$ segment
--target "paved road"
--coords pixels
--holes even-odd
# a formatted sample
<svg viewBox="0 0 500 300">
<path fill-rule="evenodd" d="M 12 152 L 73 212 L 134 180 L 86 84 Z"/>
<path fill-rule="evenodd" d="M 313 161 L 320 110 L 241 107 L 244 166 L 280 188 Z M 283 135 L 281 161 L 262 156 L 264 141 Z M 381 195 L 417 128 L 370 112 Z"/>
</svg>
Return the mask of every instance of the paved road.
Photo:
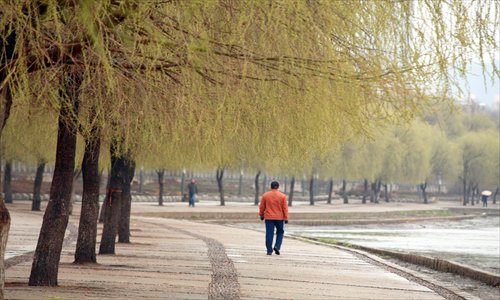
<svg viewBox="0 0 500 300">
<path fill-rule="evenodd" d="M 27 203 L 8 206 L 13 220 L 7 248 L 7 258 L 11 257 L 11 266 L 6 269 L 6 290 L 5 295 L 7 299 L 226 299 L 444 299 L 438 293 L 418 283 L 407 279 L 369 262 L 352 253 L 339 249 L 286 238 L 280 256 L 266 256 L 263 233 L 229 226 L 133 215 L 131 225 L 132 244 L 117 244 L 116 255 L 98 255 L 98 264 L 81 266 L 72 264 L 75 246 L 77 217 L 71 218 L 67 233 L 67 241 L 63 249 L 57 287 L 28 287 L 27 283 L 32 262 L 30 253 L 35 247 L 43 213 L 30 212 Z M 139 212 L 162 209 L 148 204 L 143 205 L 137 204 L 133 208 Z"/>
</svg>

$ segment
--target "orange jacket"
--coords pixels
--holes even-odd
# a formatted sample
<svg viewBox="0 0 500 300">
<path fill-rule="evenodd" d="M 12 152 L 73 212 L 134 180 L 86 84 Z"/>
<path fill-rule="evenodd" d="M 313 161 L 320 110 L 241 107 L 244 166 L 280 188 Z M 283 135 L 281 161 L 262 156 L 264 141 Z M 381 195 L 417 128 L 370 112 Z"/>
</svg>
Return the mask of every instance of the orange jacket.
<svg viewBox="0 0 500 300">
<path fill-rule="evenodd" d="M 259 215 L 264 217 L 267 220 L 288 220 L 288 207 L 286 195 L 282 193 L 277 189 L 271 189 L 271 190 L 263 194 L 260 205 L 259 210 Z"/>
</svg>

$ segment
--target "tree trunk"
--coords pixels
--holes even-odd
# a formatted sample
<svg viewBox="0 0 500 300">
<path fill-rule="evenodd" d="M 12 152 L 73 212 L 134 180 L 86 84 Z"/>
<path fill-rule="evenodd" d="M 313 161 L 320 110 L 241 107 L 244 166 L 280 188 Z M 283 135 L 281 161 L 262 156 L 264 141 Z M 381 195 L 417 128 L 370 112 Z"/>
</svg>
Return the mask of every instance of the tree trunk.
<svg viewBox="0 0 500 300">
<path fill-rule="evenodd" d="M 2 196 L 2 191 L 0 190 L 0 295 L 0 299 L 4 299 L 4 284 L 5 280 L 4 263 L 5 253 L 11 221 L 10 215 Z M 5 84 L 4 92 L 0 88 L 0 92 L 4 93 L 4 97 L 0 96 L 0 103 L 2 106 L 0 112 L 0 142 L 1 140 L 2 133 L 10 114 L 10 110 L 12 105 L 12 96 L 10 88 L 8 84 Z M 3 82 L 5 79 L 5 74 L 0 71 L 0 82 Z M 2 185 L 0 181 L 0 189 L 2 188 Z M 1 182 L 1 175 L 0 180 Z"/>
<path fill-rule="evenodd" d="M 164 176 L 165 170 L 163 169 L 159 169 L 161 170 L 157 170 L 158 179 L 159 187 L 159 193 L 158 204 L 161 206 L 163 206 L 163 202 L 164 186 Z"/>
<path fill-rule="evenodd" d="M 327 204 L 331 204 L 332 202 L 333 185 L 333 178 L 330 178 L 329 183 L 328 189 L 328 193 Z"/>
<path fill-rule="evenodd" d="M 13 161 L 9 160 L 5 162 L 4 171 L 4 180 L 3 185 L 4 199 L 5 203 L 13 203 L 12 190 L 11 179 L 12 181 L 12 162 Z"/>
<path fill-rule="evenodd" d="M 219 167 L 216 172 L 216 176 L 218 187 L 219 192 L 220 196 L 220 204 L 221 206 L 225 206 L 224 193 L 223 183 L 224 169 L 223 167 Z"/>
<path fill-rule="evenodd" d="M 10 228 L 11 220 L 9 212 L 5 205 L 2 197 L 0 195 L 0 235 L 1 233 L 0 247 L 0 299 L 4 299 L 5 268 L 4 260 L 5 258 L 5 252 L 8 239 L 8 235 Z"/>
<path fill-rule="evenodd" d="M 473 196 L 473 200 L 476 199 L 476 204 L 479 204 L 479 188 L 477 183 L 476 182 L 473 186 L 473 192 L 472 190 Z M 478 196 L 477 198 L 474 196 Z"/>
<path fill-rule="evenodd" d="M 259 179 L 261 172 L 259 169 L 255 177 L 255 194 L 254 205 L 259 205 L 259 200 L 260 196 L 259 191 Z"/>
<path fill-rule="evenodd" d="M 294 192 L 295 178 L 293 175 L 290 182 L 290 190 L 288 200 L 288 206 L 290 206 L 291 207 L 293 203 Z"/>
<path fill-rule="evenodd" d="M 343 202 L 344 204 L 348 204 L 348 198 L 346 188 L 347 190 L 347 185 L 346 180 L 343 180 L 342 183 L 342 190 Z"/>
<path fill-rule="evenodd" d="M 420 189 L 421 189 L 424 201 L 424 204 L 428 204 L 428 199 L 426 191 L 427 186 L 427 182 L 423 182 L 425 183 L 420 184 Z"/>
<path fill-rule="evenodd" d="M 386 183 L 383 184 L 384 190 L 384 200 L 387 204 L 390 201 L 389 192 L 388 186 L 390 186 Z"/>
<path fill-rule="evenodd" d="M 372 186 L 370 198 L 370 202 L 377 203 L 379 203 L 378 197 L 379 198 L 381 182 L 378 180 L 376 180 L 376 181 L 372 183 L 371 188 Z"/>
<path fill-rule="evenodd" d="M 183 171 L 181 175 L 181 191 L 182 201 L 187 201 L 187 197 L 183 196 L 185 195 L 184 189 L 185 191 L 185 171 Z"/>
<path fill-rule="evenodd" d="M 109 187 L 107 193 L 107 198 L 105 215 L 101 240 L 99 251 L 99 254 L 115 254 L 115 244 L 121 212 L 121 206 L 123 202 L 123 193 L 126 182 L 129 182 L 128 173 L 128 168 L 129 168 L 127 159 L 122 154 L 118 154 L 115 150 L 117 149 L 117 141 L 113 140 L 110 146 L 111 160 L 111 169 L 109 181 Z"/>
<path fill-rule="evenodd" d="M 122 199 L 122 203 L 120 211 L 120 215 L 118 233 L 118 241 L 121 243 L 130 243 L 130 226 L 131 204 L 131 183 L 133 179 L 135 171 L 135 162 L 129 158 L 126 158 L 127 168 L 126 168 L 128 179 L 125 183 L 123 188 Z"/>
<path fill-rule="evenodd" d="M 46 164 L 45 161 L 41 160 L 38 164 L 35 178 L 34 183 L 34 189 L 32 203 L 32 211 L 40 211 L 41 207 L 41 188 L 43 180 L 43 176 Z"/>
<path fill-rule="evenodd" d="M 108 198 L 109 194 L 110 193 L 106 192 L 105 198 L 102 204 L 101 203 L 101 208 L 99 212 L 99 218 L 98 222 L 100 223 L 104 223 L 106 211 L 108 206 L 107 204 L 109 200 Z M 106 191 L 109 191 L 109 184 L 111 176 L 111 172 L 109 169 L 108 172 L 106 187 Z"/>
<path fill-rule="evenodd" d="M 381 188 L 381 180 L 377 180 L 376 186 L 375 203 L 379 203 L 380 194 Z"/>
<path fill-rule="evenodd" d="M 370 195 L 370 203 L 375 203 L 376 187 L 376 182 L 372 182 L 371 184 Z"/>
<path fill-rule="evenodd" d="M 87 263 L 96 263 L 96 248 L 97 226 L 99 207 L 99 195 L 100 183 L 99 164 L 100 144 L 99 129 L 93 128 L 91 137 L 87 139 L 81 168 L 83 180 L 83 189 L 81 209 L 78 231 L 78 236 L 75 253 L 75 259 L 74 263 L 80 264 Z"/>
<path fill-rule="evenodd" d="M 473 183 L 471 182 L 470 181 L 467 189 L 467 195 L 468 203 L 470 199 L 471 200 L 470 202 L 473 207 L 475 205 L 474 201 L 473 192 Z"/>
<path fill-rule="evenodd" d="M 364 189 L 362 199 L 362 204 L 366 204 L 366 199 L 368 195 L 368 185 L 369 187 L 368 181 L 366 178 L 364 181 Z"/>
<path fill-rule="evenodd" d="M 78 169 L 74 171 L 73 176 L 73 180 L 71 193 L 69 206 L 68 213 L 70 215 L 72 215 L 74 202 L 75 202 L 75 186 L 78 179 L 81 174 L 81 169 Z"/>
<path fill-rule="evenodd" d="M 78 99 L 79 89 L 82 79 L 81 73 L 77 70 L 73 70 L 63 79 L 67 80 L 62 85 L 66 90 L 65 92 L 61 91 L 61 106 L 59 114 L 58 136 L 57 141 L 56 160 L 50 194 L 50 198 L 44 215 L 43 222 L 34 256 L 29 282 L 29 286 L 57 286 L 58 269 L 63 242 L 69 218 L 68 211 L 73 180 L 73 175 L 75 164 L 75 156 L 77 133 L 77 121 L 75 117 L 78 113 Z"/>
<path fill-rule="evenodd" d="M 114 189 L 108 188 L 105 204 L 106 205 L 104 219 L 103 224 L 103 228 L 99 250 L 99 254 L 115 254 L 115 242 L 117 233 L 117 229 L 119 220 L 119 215 L 121 207 L 122 191 L 121 189 Z"/>
<path fill-rule="evenodd" d="M 314 177 L 315 176 L 311 175 L 309 189 L 310 201 L 310 205 L 314 205 L 315 204 L 314 201 Z"/>
<path fill-rule="evenodd" d="M 463 197 L 463 206 L 466 206 L 468 201 L 467 196 L 467 184 L 465 176 L 463 179 L 462 177 L 462 181 Z"/>
</svg>

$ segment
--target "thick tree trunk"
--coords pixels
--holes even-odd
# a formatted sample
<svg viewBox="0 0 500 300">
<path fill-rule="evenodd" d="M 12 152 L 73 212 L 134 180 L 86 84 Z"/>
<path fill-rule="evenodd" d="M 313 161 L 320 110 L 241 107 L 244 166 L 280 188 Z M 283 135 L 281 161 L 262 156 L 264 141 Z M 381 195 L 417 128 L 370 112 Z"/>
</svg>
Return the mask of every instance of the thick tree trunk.
<svg viewBox="0 0 500 300">
<path fill-rule="evenodd" d="M 40 211 L 41 207 L 41 188 L 43 181 L 43 176 L 45 168 L 46 163 L 43 160 L 38 163 L 35 179 L 34 182 L 34 188 L 32 204 L 32 211 Z"/>
<path fill-rule="evenodd" d="M 260 194 L 259 191 L 259 179 L 261 172 L 259 169 L 255 177 L 255 194 L 254 205 L 259 205 Z"/>
<path fill-rule="evenodd" d="M 68 211 L 73 180 L 73 175 L 75 164 L 75 156 L 77 133 L 77 123 L 75 117 L 78 113 L 78 100 L 79 88 L 81 84 L 82 77 L 79 71 L 73 70 L 68 75 L 63 85 L 67 89 L 66 92 L 61 92 L 61 106 L 59 114 L 59 123 L 56 156 L 56 160 L 50 194 L 50 198 L 44 215 L 43 222 L 34 256 L 29 282 L 29 286 L 57 286 L 58 269 L 63 242 L 69 218 Z"/>
<path fill-rule="evenodd" d="M 290 182 L 290 190 L 288 200 L 288 206 L 290 206 L 291 207 L 293 203 L 294 192 L 295 178 L 293 175 Z"/>
<path fill-rule="evenodd" d="M 284 181 L 284 193 L 287 194 L 288 194 L 288 178 L 289 177 L 285 176 Z"/>
<path fill-rule="evenodd" d="M 223 167 L 219 167 L 216 172 L 216 176 L 218 187 L 219 192 L 220 196 L 220 204 L 221 206 L 225 206 L 224 193 L 223 183 L 224 169 Z"/>
<path fill-rule="evenodd" d="M 83 181 L 83 191 L 78 236 L 75 253 L 75 259 L 74 263 L 80 264 L 87 263 L 96 263 L 96 248 L 97 226 L 99 207 L 99 198 L 100 180 L 99 167 L 100 139 L 98 130 L 94 129 L 90 138 L 86 142 L 83 160 L 81 166 Z"/>
<path fill-rule="evenodd" d="M 364 182 L 364 189 L 362 199 L 362 204 L 366 204 L 366 199 L 368 196 L 368 188 L 369 184 L 367 179 L 365 179 Z"/>
<path fill-rule="evenodd" d="M 342 183 L 342 190 L 343 202 L 344 204 L 348 204 L 348 197 L 346 189 L 347 189 L 347 185 L 346 180 L 343 180 Z"/>
<path fill-rule="evenodd" d="M 131 183 L 133 179 L 135 171 L 135 162 L 127 158 L 127 163 L 128 181 L 125 182 L 123 189 L 121 210 L 120 211 L 120 215 L 118 233 L 118 241 L 121 243 L 130 243 L 130 226 L 131 204 Z"/>
<path fill-rule="evenodd" d="M 4 299 L 4 285 L 5 279 L 4 264 L 5 252 L 8 238 L 8 234 L 10 229 L 11 220 L 9 212 L 5 205 L 3 197 L 1 196 L 2 192 L 1 189 L 0 192 L 0 299 Z M 0 88 L 0 92 L 2 92 L 4 97 L 0 96 L 0 102 L 2 106 L 0 112 L 0 142 L 2 133 L 10 114 L 10 110 L 12 105 L 12 96 L 9 85 L 7 84 L 3 91 Z M 0 72 L 0 83 L 5 79 L 4 73 Z M 2 188 L 2 185 L 0 181 L 0 189 Z M 1 182 L 1 175 L 0 180 Z"/>
<path fill-rule="evenodd" d="M 99 250 L 99 254 L 115 254 L 115 245 L 121 212 L 121 206 L 123 202 L 123 198 L 125 183 L 129 182 L 128 173 L 128 160 L 123 155 L 117 156 L 116 150 L 116 141 L 112 141 L 110 149 L 111 157 L 111 169 L 109 181 L 109 187 L 107 193 L 106 209 L 100 246 Z"/>
<path fill-rule="evenodd" d="M 103 228 L 99 250 L 99 254 L 115 254 L 115 246 L 117 231 L 119 220 L 122 198 L 122 189 L 113 189 L 109 188 L 107 192 L 106 201 L 105 206 L 106 204 L 105 214 L 103 224 Z"/>
<path fill-rule="evenodd" d="M 164 186 L 164 176 L 165 170 L 163 169 L 159 169 L 161 170 L 157 170 L 158 179 L 159 187 L 159 193 L 158 204 L 161 206 L 163 206 L 163 202 Z"/>
<path fill-rule="evenodd" d="M 328 193 L 327 204 L 331 204 L 332 202 L 333 185 L 333 178 L 330 178 L 328 188 Z"/>
<path fill-rule="evenodd" d="M 314 177 L 315 176 L 311 175 L 309 188 L 310 204 L 310 205 L 314 205 L 315 204 L 314 199 Z"/>
<path fill-rule="evenodd" d="M 12 181 L 12 162 L 13 161 L 9 160 L 5 162 L 4 171 L 4 178 L 3 185 L 4 199 L 5 203 L 13 203 L 12 190 L 11 179 Z"/>
</svg>

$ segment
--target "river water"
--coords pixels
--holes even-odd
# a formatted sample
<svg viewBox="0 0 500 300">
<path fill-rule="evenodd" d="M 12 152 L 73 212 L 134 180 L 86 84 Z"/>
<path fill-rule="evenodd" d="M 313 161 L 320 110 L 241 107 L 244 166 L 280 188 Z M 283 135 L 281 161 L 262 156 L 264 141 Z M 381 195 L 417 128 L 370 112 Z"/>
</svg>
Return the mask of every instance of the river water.
<svg viewBox="0 0 500 300">
<path fill-rule="evenodd" d="M 286 228 L 287 233 L 306 237 L 329 238 L 344 242 L 375 248 L 408 252 L 454 261 L 491 272 L 500 274 L 500 217 L 484 217 L 466 220 L 412 224 L 387 224 L 344 226 L 290 226 Z"/>
</svg>

